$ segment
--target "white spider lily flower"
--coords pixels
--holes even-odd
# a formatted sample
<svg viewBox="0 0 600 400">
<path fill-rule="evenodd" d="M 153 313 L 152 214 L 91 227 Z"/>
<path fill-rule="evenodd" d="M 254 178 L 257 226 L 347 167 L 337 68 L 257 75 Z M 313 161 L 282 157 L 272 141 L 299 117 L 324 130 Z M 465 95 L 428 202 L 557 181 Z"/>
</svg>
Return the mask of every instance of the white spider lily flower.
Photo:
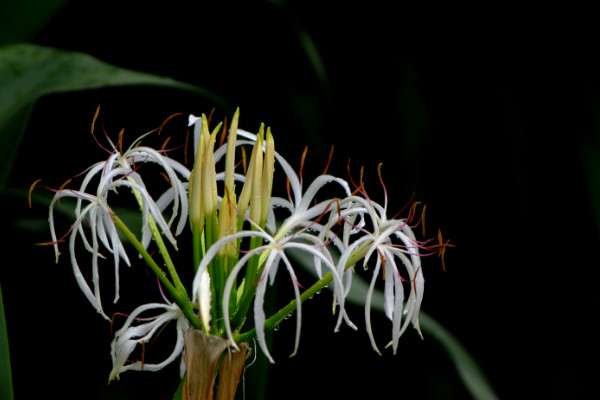
<svg viewBox="0 0 600 400">
<path fill-rule="evenodd" d="M 239 272 L 253 256 L 260 254 L 265 258 L 258 281 L 245 283 L 257 285 L 254 301 L 254 320 L 258 342 L 263 352 L 270 361 L 274 362 L 266 346 L 264 325 L 266 320 L 263 306 L 267 283 L 273 285 L 280 261 L 283 261 L 292 281 L 297 306 L 296 317 L 296 334 L 294 350 L 292 356 L 296 354 L 299 345 L 302 311 L 299 286 L 295 272 L 289 259 L 285 253 L 285 249 L 298 249 L 319 258 L 332 274 L 334 287 L 341 310 L 339 320 L 343 318 L 347 319 L 344 308 L 343 285 L 334 263 L 325 246 L 306 243 L 307 240 L 316 241 L 316 236 L 299 232 L 292 236 L 284 237 L 278 240 L 255 225 L 256 230 L 238 232 L 220 239 L 211 246 L 200 264 L 193 283 L 194 292 L 193 301 L 204 298 L 201 282 L 204 272 L 212 260 L 218 253 L 220 248 L 235 240 L 242 238 L 260 237 L 267 243 L 245 253 L 233 268 L 226 282 L 223 297 L 223 317 L 228 338 L 233 342 L 234 340 L 230 320 L 229 300 L 233 287 L 236 283 Z M 206 305 L 200 304 L 201 309 Z"/>
<path fill-rule="evenodd" d="M 147 249 L 152 235 L 149 225 L 150 218 L 156 223 L 166 238 L 176 247 L 176 241 L 170 227 L 179 215 L 175 236 L 182 232 L 187 221 L 188 207 L 186 184 L 182 180 L 189 180 L 190 171 L 180 163 L 165 156 L 158 151 L 145 146 L 135 146 L 150 132 L 136 139 L 133 145 L 123 153 L 108 139 L 112 149 L 107 160 L 95 163 L 87 171 L 78 190 L 65 189 L 57 191 L 50 206 L 50 228 L 57 260 L 59 255 L 54 223 L 53 210 L 58 200 L 63 197 L 71 197 L 76 199 L 75 220 L 70 230 L 70 251 L 72 267 L 77 281 L 82 291 L 98 312 L 108 319 L 103 310 L 100 297 L 98 258 L 105 258 L 100 251 L 100 245 L 114 255 L 115 285 L 114 303 L 119 299 L 119 263 L 120 259 L 131 265 L 112 218 L 115 214 L 109 205 L 108 195 L 121 187 L 126 187 L 131 190 L 140 205 L 142 213 L 142 243 Z M 149 193 L 138 170 L 142 163 L 153 163 L 160 167 L 169 181 L 169 187 L 156 202 Z M 88 284 L 80 269 L 75 252 L 75 243 L 78 235 L 83 242 L 84 247 L 92 256 L 92 285 Z M 163 214 L 172 203 L 171 216 L 168 222 L 164 219 Z M 95 190 L 89 191 L 88 187 L 97 181 Z M 86 233 L 86 225 L 89 225 L 91 240 Z"/>
<path fill-rule="evenodd" d="M 111 355 L 113 367 L 109 377 L 109 382 L 119 378 L 120 373 L 130 370 L 147 371 L 158 371 L 181 356 L 184 345 L 184 338 L 189 326 L 188 321 L 176 304 L 150 303 L 137 307 L 127 319 L 122 328 L 117 331 L 111 344 Z M 141 360 L 131 362 L 129 359 L 132 353 L 139 344 L 144 347 L 163 326 L 175 319 L 177 335 L 174 348 L 170 355 L 164 361 L 154 364 L 146 363 Z M 140 315 L 150 310 L 158 310 L 159 314 L 149 317 L 144 317 Z"/>
<path fill-rule="evenodd" d="M 346 200 L 351 201 L 356 212 L 370 217 L 370 221 L 373 225 L 371 232 L 362 227 L 359 232 L 364 235 L 353 241 L 351 245 L 347 247 L 340 257 L 339 263 L 344 265 L 355 252 L 360 251 L 364 256 L 363 262 L 366 267 L 372 256 L 375 255 L 376 261 L 366 299 L 365 306 L 365 317 L 367 330 L 373 349 L 379 353 L 372 330 L 370 314 L 371 310 L 371 304 L 376 282 L 381 270 L 385 280 L 384 287 L 384 310 L 386 315 L 392 322 L 392 339 L 388 345 L 392 345 L 394 354 L 396 353 L 399 339 L 410 323 L 420 332 L 418 318 L 424 290 L 424 280 L 420 258 L 420 248 L 424 248 L 423 244 L 417 241 L 407 221 L 403 219 L 395 219 L 385 220 L 385 206 L 381 206 L 371 200 L 356 196 Z M 405 303 L 405 286 L 410 287 L 408 297 Z M 400 264 L 405 269 L 408 275 L 404 277 L 400 270 Z M 394 238 L 399 239 L 401 243 L 393 242 Z M 399 266 L 396 259 L 401 261 Z"/>
<path fill-rule="evenodd" d="M 123 177 L 132 175 L 131 171 L 121 168 L 117 168 L 103 175 L 95 194 L 86 193 L 85 190 L 89 183 L 92 175 L 98 172 L 100 166 L 96 165 L 90 169 L 83 181 L 80 190 L 63 189 L 56 192 L 49 208 L 49 219 L 52 242 L 57 260 L 59 255 L 58 244 L 54 221 L 54 207 L 60 198 L 67 197 L 75 198 L 77 202 L 75 209 L 75 220 L 68 233 L 70 235 L 69 246 L 72 268 L 78 284 L 86 297 L 99 313 L 108 319 L 103 310 L 100 294 L 100 283 L 98 258 L 105 258 L 100 251 L 100 245 L 114 255 L 115 286 L 115 293 L 114 302 L 118 301 L 119 295 L 119 260 L 123 259 L 129 266 L 130 262 L 119 236 L 119 232 L 112 218 L 115 214 L 109 205 L 108 194 L 123 186 L 137 193 L 141 202 L 143 226 L 147 226 L 151 215 L 167 237 L 171 237 L 168 225 L 163 216 L 162 212 L 148 193 L 143 183 L 139 184 Z M 75 244 L 78 236 L 84 242 L 84 247 L 92 256 L 92 285 L 88 283 L 81 271 L 77 260 Z M 87 235 L 85 226 L 89 226 L 91 241 Z"/>
</svg>

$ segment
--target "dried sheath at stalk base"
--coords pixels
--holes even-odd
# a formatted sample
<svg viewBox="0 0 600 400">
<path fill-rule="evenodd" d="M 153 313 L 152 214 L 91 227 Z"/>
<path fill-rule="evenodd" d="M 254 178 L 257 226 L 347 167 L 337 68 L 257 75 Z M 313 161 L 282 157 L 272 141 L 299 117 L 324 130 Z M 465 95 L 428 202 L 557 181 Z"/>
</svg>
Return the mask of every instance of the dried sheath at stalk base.
<svg viewBox="0 0 600 400">
<path fill-rule="evenodd" d="M 220 337 L 208 335 L 201 331 L 193 328 L 188 330 L 185 337 L 185 348 L 186 378 L 183 386 L 182 395 L 182 400 L 213 400 L 213 386 L 215 378 L 215 371 L 219 360 L 224 351 L 228 350 L 223 359 L 218 373 L 219 377 L 217 392 L 217 400 L 233 400 L 236 392 L 244 364 L 250 353 L 249 343 L 245 342 L 238 344 L 239 351 L 233 351 L 229 341 Z"/>
<path fill-rule="evenodd" d="M 219 370 L 219 380 L 217 390 L 217 400 L 233 400 L 235 396 L 245 362 L 251 353 L 251 350 L 247 342 L 238 343 L 239 350 L 233 351 L 231 347 L 227 348 L 229 349 L 228 354 L 225 355 Z"/>
</svg>

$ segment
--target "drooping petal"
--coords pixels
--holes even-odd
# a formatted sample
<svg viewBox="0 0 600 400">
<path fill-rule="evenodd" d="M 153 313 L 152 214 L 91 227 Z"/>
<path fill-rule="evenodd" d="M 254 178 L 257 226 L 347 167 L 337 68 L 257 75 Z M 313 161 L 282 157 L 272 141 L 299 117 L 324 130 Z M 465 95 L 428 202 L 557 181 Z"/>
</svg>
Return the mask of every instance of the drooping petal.
<svg viewBox="0 0 600 400">
<path fill-rule="evenodd" d="M 184 345 L 184 334 L 188 328 L 188 323 L 180 309 L 175 305 L 171 304 L 153 303 L 149 303 L 136 308 L 126 321 L 122 328 L 114 334 L 115 336 L 111 344 L 111 356 L 113 363 L 113 368 L 109 377 L 109 381 L 119 378 L 120 373 L 130 370 L 138 370 L 153 371 L 160 370 L 180 356 Z M 144 363 L 138 360 L 134 362 L 128 363 L 131 354 L 139 344 L 147 343 L 161 327 L 171 320 L 176 320 L 177 337 L 173 351 L 166 359 L 159 363 L 154 364 Z M 147 318 L 140 318 L 139 315 L 151 309 L 164 310 L 160 314 Z M 138 325 L 133 324 L 138 321 L 144 321 Z"/>
<path fill-rule="evenodd" d="M 200 281 L 198 290 L 199 296 L 199 312 L 201 321 L 206 332 L 210 332 L 211 306 L 211 300 L 212 298 L 210 284 L 210 276 L 207 270 L 203 270 L 200 276 Z"/>
<path fill-rule="evenodd" d="M 277 259 L 279 255 L 275 252 L 271 252 L 268 257 L 265 263 L 265 270 L 262 278 L 258 281 L 254 303 L 254 317 L 257 341 L 263 353 L 272 364 L 274 361 L 267 347 L 264 328 L 265 318 L 265 314 L 263 305 L 267 282 L 265 275 L 268 275 L 270 270 Z"/>
<path fill-rule="evenodd" d="M 371 320 L 371 304 L 376 281 L 380 271 L 381 263 L 380 258 L 376 257 L 377 261 L 374 269 L 373 270 L 373 274 L 366 297 L 365 302 L 365 320 L 367 333 L 369 337 L 372 347 L 380 356 L 381 354 L 376 344 L 374 336 L 372 329 Z"/>
</svg>

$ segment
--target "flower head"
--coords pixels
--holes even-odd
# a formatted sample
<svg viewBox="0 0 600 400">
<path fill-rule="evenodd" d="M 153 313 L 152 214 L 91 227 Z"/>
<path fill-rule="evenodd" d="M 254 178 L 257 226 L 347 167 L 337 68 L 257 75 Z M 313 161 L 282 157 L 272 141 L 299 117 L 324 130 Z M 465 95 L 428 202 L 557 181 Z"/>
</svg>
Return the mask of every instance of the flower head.
<svg viewBox="0 0 600 400">
<path fill-rule="evenodd" d="M 188 206 L 185 186 L 181 178 L 187 179 L 190 173 L 184 166 L 151 148 L 143 146 L 136 146 L 148 133 L 138 138 L 131 147 L 122 153 L 120 149 L 108 139 L 112 147 L 107 160 L 98 162 L 87 169 L 78 190 L 67 188 L 56 190 L 49 209 L 49 218 L 52 241 L 57 260 L 60 255 L 54 221 L 54 209 L 61 198 L 70 197 L 77 201 L 74 209 L 75 220 L 69 231 L 69 247 L 72 267 L 78 284 L 90 302 L 104 317 L 108 319 L 103 310 L 100 293 L 99 258 L 106 258 L 102 253 L 102 248 L 113 254 L 115 281 L 115 303 L 119 298 L 119 260 L 124 260 L 127 265 L 131 265 L 114 220 L 117 215 L 111 206 L 112 200 L 111 194 L 116 195 L 120 189 L 128 189 L 134 196 L 139 205 L 142 219 L 142 242 L 146 248 L 150 243 L 152 226 L 157 226 L 169 241 L 176 247 L 176 242 L 171 226 L 179 214 L 179 219 L 174 235 L 180 234 L 187 220 Z M 142 163 L 152 163 L 160 166 L 169 180 L 170 187 L 156 200 L 151 196 L 138 169 Z M 82 240 L 84 249 L 91 254 L 92 284 L 90 285 L 82 273 L 77 258 L 76 243 L 78 237 Z M 163 214 L 171 203 L 171 218 L 167 221 Z M 97 182 L 95 189 L 89 190 L 93 182 Z"/>
<path fill-rule="evenodd" d="M 299 174 L 277 151 L 271 130 L 261 125 L 257 135 L 238 129 L 239 109 L 232 120 L 227 143 L 217 145 L 217 138 L 222 126 L 224 139 L 227 129 L 226 123 L 209 130 L 210 117 L 189 117 L 189 125 L 194 127 L 195 155 L 192 171 L 167 156 L 167 152 L 139 144 L 152 131 L 136 139 L 130 147 L 123 151 L 121 130 L 116 144 L 108 138 L 108 158 L 92 165 L 86 172 L 78 189 L 62 188 L 56 191 L 50 206 L 51 243 L 58 259 L 58 242 L 54 222 L 54 210 L 61 198 L 75 198 L 75 220 L 68 233 L 71 261 L 76 280 L 87 299 L 106 318 L 101 302 L 99 260 L 105 252 L 112 253 L 115 275 L 115 303 L 119 296 L 119 263 L 131 264 L 121 237 L 125 236 L 156 275 L 170 297 L 163 296 L 164 302 L 143 304 L 135 309 L 116 333 L 111 345 L 112 369 L 109 380 L 117 379 L 126 370 L 159 370 L 183 354 L 188 373 L 184 387 L 184 396 L 211 399 L 218 365 L 219 381 L 217 398 L 233 398 L 242 368 L 249 352 L 248 340 L 255 338 L 268 360 L 274 361 L 266 344 L 265 335 L 295 311 L 296 318 L 295 355 L 299 346 L 304 301 L 326 286 L 333 291 L 333 312 L 338 314 L 335 331 L 344 323 L 355 329 L 346 312 L 345 305 L 357 263 L 373 270 L 365 301 L 366 329 L 373 349 L 379 353 L 371 323 L 371 303 L 379 278 L 383 279 L 384 310 L 392 325 L 390 345 L 396 354 L 400 337 L 410 324 L 420 332 L 418 319 L 424 291 L 424 280 L 420 257 L 438 252 L 442 258 L 449 244 L 438 235 L 439 245 L 416 239 L 413 222 L 416 206 L 411 207 L 407 218 L 389 217 L 387 193 L 379 172 L 384 194 L 384 204 L 378 204 L 368 196 L 361 178 L 359 184 L 323 172 L 305 186 L 302 176 L 303 155 Z M 191 299 L 178 274 L 179 268 L 170 256 L 167 241 L 177 250 L 176 236 L 184 231 L 189 221 L 194 274 Z M 293 301 L 271 316 L 266 315 L 264 304 L 267 289 L 274 284 L 281 266 L 291 278 Z M 175 324 L 176 336 L 172 352 L 162 362 L 145 363 L 145 344 L 171 320 Z M 114 198 L 124 192 L 134 196 L 142 223 L 140 240 L 115 211 Z M 318 280 L 308 288 L 300 284 L 293 258 L 302 253 L 310 259 Z M 91 283 L 81 271 L 76 246 L 80 241 L 91 256 Z M 157 171 L 167 180 L 167 189 L 154 196 L 154 182 L 150 184 L 147 171 Z M 274 185 L 276 169 L 282 171 L 287 185 L 281 191 Z M 160 266 L 148 249 L 152 238 L 164 263 Z M 251 309 L 254 320 L 251 329 L 245 324 Z M 140 346 L 142 359 L 131 359 Z M 252 148 L 247 167 L 245 148 Z M 236 154 L 242 153 L 242 163 L 236 163 Z"/>
<path fill-rule="evenodd" d="M 158 371 L 175 360 L 182 354 L 185 334 L 190 326 L 178 305 L 168 303 L 153 303 L 145 304 L 135 309 L 127 319 L 122 328 L 117 331 L 111 344 L 111 355 L 113 367 L 109 377 L 109 381 L 119 378 L 120 373 L 130 370 Z M 172 320 L 176 320 L 176 328 L 177 334 L 173 350 L 169 356 L 161 362 L 154 364 L 145 363 L 143 359 L 132 362 L 128 360 L 138 345 L 143 348 L 162 327 Z M 149 317 L 141 315 L 151 310 L 157 310 L 160 312 Z"/>
<path fill-rule="evenodd" d="M 339 262 L 348 265 L 354 265 L 357 258 L 362 258 L 365 269 L 370 261 L 375 257 L 375 264 L 365 303 L 365 318 L 369 337 L 374 350 L 379 353 L 372 330 L 370 314 L 373 293 L 380 273 L 384 281 L 384 310 L 386 315 L 392 322 L 392 339 L 387 346 L 391 345 L 396 354 L 399 339 L 410 322 L 420 332 L 418 318 L 424 291 L 424 279 L 421 263 L 421 250 L 425 250 L 427 255 L 433 253 L 426 243 L 417 240 L 409 224 L 413 218 L 416 207 L 411 207 L 409 216 L 405 219 L 387 217 L 387 193 L 381 179 L 381 172 L 379 168 L 380 178 L 384 192 L 384 206 L 374 202 L 367 194 L 361 181 L 356 191 L 363 196 L 353 195 L 344 200 L 350 204 L 345 214 L 352 217 L 352 222 L 359 214 L 362 219 L 361 225 L 347 231 L 349 236 L 355 236 L 351 244 L 343 251 Z M 347 237 L 344 242 L 349 242 Z M 402 272 L 402 267 L 406 272 Z"/>
<path fill-rule="evenodd" d="M 221 209 L 234 207 L 242 220 L 247 222 L 249 228 L 222 236 L 208 248 L 199 265 L 193 285 L 194 290 L 193 301 L 198 301 L 202 320 L 206 324 L 210 317 L 208 311 L 211 307 L 212 298 L 207 292 L 211 266 L 224 249 L 238 243 L 243 239 L 263 243 L 240 253 L 240 257 L 228 273 L 220 303 L 226 335 L 232 340 L 247 312 L 243 307 L 231 309 L 231 295 L 243 299 L 249 288 L 254 288 L 250 295 L 254 300 L 254 324 L 259 345 L 268 358 L 272 360 L 264 341 L 266 316 L 263 307 L 267 283 L 273 285 L 280 263 L 284 265 L 291 279 L 297 308 L 296 340 L 294 354 L 299 344 L 302 309 L 301 288 L 287 251 L 293 250 L 307 253 L 317 260 L 318 273 L 321 274 L 321 265 L 325 265 L 331 276 L 334 293 L 334 304 L 341 306 L 336 331 L 343 320 L 353 327 L 344 310 L 344 296 L 346 291 L 342 282 L 343 269 L 337 268 L 329 251 L 329 242 L 333 241 L 342 246 L 334 235 L 328 235 L 324 226 L 317 221 L 325 215 L 337 213 L 334 201 L 330 199 L 314 204 L 319 189 L 331 182 L 341 185 L 343 194 L 350 195 L 349 186 L 345 181 L 328 175 L 319 176 L 304 193 L 299 178 L 286 160 L 274 150 L 273 140 L 268 129 L 266 142 L 260 129 L 258 136 L 238 129 L 237 133 L 244 139 L 235 142 L 240 146 L 245 144 L 254 145 L 246 176 L 237 177 L 244 183 L 237 205 L 224 197 L 221 202 Z M 270 196 L 275 161 L 282 167 L 293 189 L 294 201 Z M 274 226 L 273 207 L 282 207 L 291 213 L 278 228 Z M 242 285 L 238 287 L 240 271 L 247 269 Z M 215 160 L 223 153 L 215 152 Z"/>
</svg>

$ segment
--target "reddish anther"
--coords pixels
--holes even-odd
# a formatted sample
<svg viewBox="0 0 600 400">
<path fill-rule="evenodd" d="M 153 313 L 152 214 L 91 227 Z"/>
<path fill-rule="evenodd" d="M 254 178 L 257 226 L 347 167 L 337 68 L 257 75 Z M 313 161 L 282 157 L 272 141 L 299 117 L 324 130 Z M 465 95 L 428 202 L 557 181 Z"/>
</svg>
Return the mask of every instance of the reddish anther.
<svg viewBox="0 0 600 400">
<path fill-rule="evenodd" d="M 188 163 L 188 157 L 187 159 L 189 140 L 189 130 L 187 130 L 186 135 L 184 147 L 184 164 L 187 165 Z"/>
<path fill-rule="evenodd" d="M 94 133 L 95 123 L 99 115 L 100 107 L 101 107 L 99 104 L 96 110 L 92 121 L 91 128 L 91 134 L 94 135 Z"/>
<path fill-rule="evenodd" d="M 172 119 L 177 116 L 182 115 L 182 113 L 175 113 L 171 115 L 162 123 L 162 124 L 158 131 L 158 135 L 160 135 L 165 125 Z"/>
<path fill-rule="evenodd" d="M 219 146 L 223 146 L 225 139 L 227 135 L 227 117 L 226 115 L 224 119 L 222 133 L 220 139 Z"/>
<path fill-rule="evenodd" d="M 33 182 L 29 189 L 28 196 L 28 202 L 29 208 L 32 208 L 32 202 L 31 198 L 32 196 L 32 192 L 37 184 L 41 181 L 41 179 L 37 179 L 37 180 Z"/>
<path fill-rule="evenodd" d="M 308 146 L 306 146 L 303 152 L 301 159 L 301 163 L 300 167 L 299 172 L 300 181 L 302 182 L 303 170 L 307 153 L 308 149 Z"/>
<path fill-rule="evenodd" d="M 168 137 L 167 137 L 162 146 L 160 150 L 160 152 L 164 152 L 167 145 L 171 139 L 171 136 L 170 136 Z"/>
<path fill-rule="evenodd" d="M 324 176 L 327 172 L 329 167 L 332 160 L 334 150 L 334 146 L 332 145 L 329 155 L 328 160 L 326 164 L 325 168 L 323 172 L 323 174 Z"/>
</svg>

